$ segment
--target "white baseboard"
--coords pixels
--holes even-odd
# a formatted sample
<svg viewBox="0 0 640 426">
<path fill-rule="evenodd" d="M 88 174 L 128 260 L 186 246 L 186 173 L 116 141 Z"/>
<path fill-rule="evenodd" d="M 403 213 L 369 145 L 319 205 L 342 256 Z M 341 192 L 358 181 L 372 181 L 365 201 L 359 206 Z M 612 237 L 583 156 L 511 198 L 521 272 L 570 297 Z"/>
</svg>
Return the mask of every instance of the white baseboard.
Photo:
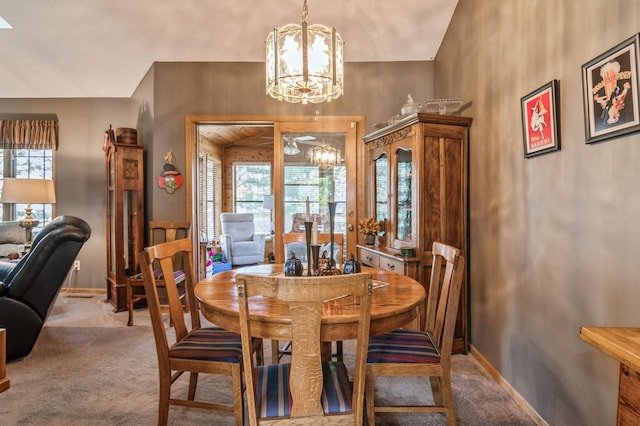
<svg viewBox="0 0 640 426">
<path fill-rule="evenodd" d="M 514 400 L 527 414 L 535 423 L 536 425 L 543 426 L 549 426 L 548 424 L 536 411 L 504 378 L 472 344 L 470 347 L 470 353 L 485 369 L 488 373 Z"/>
</svg>

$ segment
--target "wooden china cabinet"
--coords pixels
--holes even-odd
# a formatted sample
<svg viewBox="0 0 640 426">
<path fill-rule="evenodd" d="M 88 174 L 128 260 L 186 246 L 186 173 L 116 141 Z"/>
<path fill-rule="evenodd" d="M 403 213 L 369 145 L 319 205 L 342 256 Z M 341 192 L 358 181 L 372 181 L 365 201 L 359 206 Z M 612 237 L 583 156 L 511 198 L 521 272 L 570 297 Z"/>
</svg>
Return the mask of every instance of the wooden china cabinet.
<svg viewBox="0 0 640 426">
<path fill-rule="evenodd" d="M 472 118 L 417 113 L 365 136 L 367 172 L 367 215 L 384 222 L 385 234 L 383 238 L 378 237 L 375 245 L 358 245 L 359 260 L 364 264 L 401 273 L 414 278 L 423 284 L 428 292 L 432 260 L 432 243 L 438 241 L 459 248 L 466 259 L 468 254 L 467 208 L 468 194 L 468 141 Z M 467 306 L 468 268 L 463 286 L 454 340 L 454 353 L 466 353 L 468 349 L 467 316 Z"/>
<path fill-rule="evenodd" d="M 143 250 L 144 238 L 144 190 L 143 147 L 136 144 L 108 142 L 104 145 L 107 181 L 106 190 L 107 207 L 106 218 L 107 264 L 107 299 L 113 306 L 115 311 L 126 310 L 126 281 L 128 276 L 134 275 L 140 272 L 138 255 Z"/>
</svg>

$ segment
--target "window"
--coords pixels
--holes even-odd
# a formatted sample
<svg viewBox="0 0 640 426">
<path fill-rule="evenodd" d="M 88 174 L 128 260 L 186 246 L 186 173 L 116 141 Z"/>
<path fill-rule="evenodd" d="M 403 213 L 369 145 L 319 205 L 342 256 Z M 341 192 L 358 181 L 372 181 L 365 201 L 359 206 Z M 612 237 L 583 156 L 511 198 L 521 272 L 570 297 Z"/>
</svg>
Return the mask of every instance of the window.
<svg viewBox="0 0 640 426">
<path fill-rule="evenodd" d="M 234 165 L 234 211 L 237 213 L 254 213 L 255 233 L 271 234 L 271 209 L 264 208 L 264 204 L 265 196 L 271 195 L 271 165 L 267 163 L 253 163 L 251 164 L 238 164 Z"/>
<path fill-rule="evenodd" d="M 199 222 L 199 229 L 202 234 L 201 239 L 206 239 L 206 241 L 216 241 L 220 235 L 218 218 L 221 212 L 221 201 L 217 194 L 220 194 L 221 170 L 220 161 L 210 154 L 203 152 L 199 155 L 199 195 L 198 199 L 200 203 L 199 211 L 200 213 Z"/>
<path fill-rule="evenodd" d="M 49 149 L 2 149 L 0 152 L 0 183 L 6 177 L 38 179 L 53 179 L 53 150 Z M 53 204 L 31 204 L 33 218 L 39 221 L 39 225 L 36 229 L 41 228 L 52 219 L 53 211 Z M 3 220 L 17 220 L 23 217 L 27 205 L 17 203 L 3 206 Z"/>
<path fill-rule="evenodd" d="M 305 214 L 307 196 L 310 202 L 310 213 L 317 219 L 319 232 L 329 232 L 329 218 L 328 203 L 330 195 L 331 182 L 334 181 L 335 190 L 334 199 L 337 203 L 334 227 L 334 233 L 345 233 L 346 229 L 345 203 L 346 199 L 346 167 L 342 165 L 337 165 L 327 168 L 310 165 L 285 165 L 284 171 L 285 187 L 284 206 L 285 222 L 284 226 L 285 232 L 303 232 L 304 230 L 299 221 L 294 219 L 295 215 Z"/>
<path fill-rule="evenodd" d="M 15 117 L 12 113 L 0 119 L 0 186 L 4 185 L 4 177 L 40 179 L 53 179 L 53 152 L 58 148 L 58 120 L 48 114 L 23 117 Z M 39 220 L 39 227 L 43 226 L 52 219 L 53 209 L 53 204 L 31 204 L 33 218 Z M 23 216 L 26 208 L 26 204 L 3 205 L 2 220 L 15 220 Z"/>
</svg>

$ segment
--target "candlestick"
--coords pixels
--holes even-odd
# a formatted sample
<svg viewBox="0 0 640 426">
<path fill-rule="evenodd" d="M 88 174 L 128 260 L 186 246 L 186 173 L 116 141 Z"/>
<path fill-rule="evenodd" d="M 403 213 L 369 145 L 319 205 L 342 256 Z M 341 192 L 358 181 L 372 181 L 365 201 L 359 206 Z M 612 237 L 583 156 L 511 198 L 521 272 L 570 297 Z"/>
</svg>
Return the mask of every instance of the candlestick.
<svg viewBox="0 0 640 426">
<path fill-rule="evenodd" d="M 318 229 L 316 220 L 314 218 L 312 228 L 312 245 L 318 245 Z"/>
<path fill-rule="evenodd" d="M 305 221 L 304 224 L 306 236 L 306 249 L 308 265 L 307 270 L 307 275 L 310 276 L 312 275 L 311 260 L 312 262 L 311 255 L 311 236 L 313 224 L 313 222 L 309 221 Z"/>
<path fill-rule="evenodd" d="M 311 246 L 312 257 L 313 261 L 313 266 L 314 274 L 318 275 L 319 263 L 319 254 L 320 246 L 316 244 Z"/>
<path fill-rule="evenodd" d="M 309 196 L 307 196 L 306 201 L 306 221 L 311 221 L 310 207 L 310 203 Z"/>
<path fill-rule="evenodd" d="M 329 201 L 331 203 L 335 201 L 335 180 L 331 180 L 330 184 L 330 188 Z"/>
<path fill-rule="evenodd" d="M 334 223 L 336 207 L 336 202 L 328 202 L 329 210 L 329 217 L 330 239 L 330 250 L 329 265 L 335 265 L 334 254 Z"/>
</svg>

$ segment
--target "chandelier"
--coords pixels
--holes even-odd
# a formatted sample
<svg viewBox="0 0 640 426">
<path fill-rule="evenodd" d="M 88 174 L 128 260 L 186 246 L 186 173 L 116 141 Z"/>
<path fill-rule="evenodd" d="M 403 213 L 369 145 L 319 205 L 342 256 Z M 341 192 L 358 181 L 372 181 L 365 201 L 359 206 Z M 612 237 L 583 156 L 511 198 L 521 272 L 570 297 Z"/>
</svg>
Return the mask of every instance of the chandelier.
<svg viewBox="0 0 640 426">
<path fill-rule="evenodd" d="M 308 25 L 307 20 L 308 14 L 307 1 L 304 0 L 302 19 L 302 24 L 289 24 L 276 28 L 268 34 L 266 41 L 266 93 L 275 99 L 293 103 L 319 103 L 336 99 L 343 94 L 344 84 L 344 75 L 343 40 L 333 27 L 318 24 Z"/>
<path fill-rule="evenodd" d="M 312 151 L 312 161 L 313 165 L 322 168 L 327 168 L 332 167 L 339 163 L 340 155 L 339 150 L 333 147 L 324 144 L 319 146 L 314 147 Z"/>
</svg>

